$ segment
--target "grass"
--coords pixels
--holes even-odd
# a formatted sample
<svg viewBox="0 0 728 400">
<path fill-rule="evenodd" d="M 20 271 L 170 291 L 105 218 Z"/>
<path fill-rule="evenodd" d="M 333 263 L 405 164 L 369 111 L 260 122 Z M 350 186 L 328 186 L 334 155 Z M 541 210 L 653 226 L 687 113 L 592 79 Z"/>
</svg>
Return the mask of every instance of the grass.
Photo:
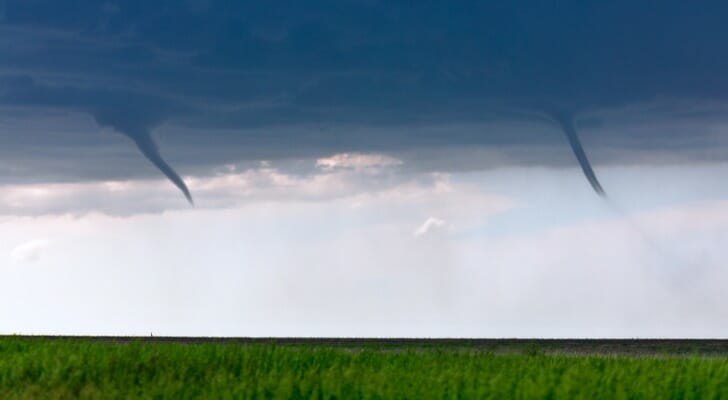
<svg viewBox="0 0 728 400">
<path fill-rule="evenodd" d="M 480 350 L 451 347 L 382 349 L 370 346 L 355 348 L 320 345 L 291 345 L 212 343 L 198 344 L 130 342 L 121 343 L 75 340 L 37 340 L 6 338 L 0 340 L 0 399 L 157 398 L 183 399 L 188 398 L 335 399 L 443 399 L 713 399 L 728 399 L 728 357 L 576 355 L 546 354 L 530 345 L 522 351 L 499 354 Z"/>
</svg>

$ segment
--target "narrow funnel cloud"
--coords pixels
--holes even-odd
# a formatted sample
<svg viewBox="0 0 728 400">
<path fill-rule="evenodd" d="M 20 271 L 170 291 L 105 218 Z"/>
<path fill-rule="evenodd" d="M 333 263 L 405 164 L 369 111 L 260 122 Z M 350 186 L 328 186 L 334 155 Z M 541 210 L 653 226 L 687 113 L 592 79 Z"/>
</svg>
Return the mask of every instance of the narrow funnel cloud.
<svg viewBox="0 0 728 400">
<path fill-rule="evenodd" d="M 571 116 L 565 113 L 553 113 L 552 116 L 560 125 L 567 137 L 570 145 L 586 177 L 594 190 L 599 196 L 606 197 L 606 194 L 596 176 L 585 152 L 580 141 Z"/>
<path fill-rule="evenodd" d="M 192 197 L 184 181 L 176 172 L 161 156 L 159 149 L 150 132 L 150 127 L 159 123 L 160 117 L 148 109 L 144 111 L 134 110 L 135 109 L 112 108 L 114 109 L 99 110 L 94 113 L 96 121 L 99 125 L 110 127 L 133 140 L 142 154 L 164 174 L 184 195 L 190 204 L 194 205 Z"/>
<path fill-rule="evenodd" d="M 144 156 L 160 170 L 175 186 L 181 190 L 188 201 L 191 205 L 195 205 L 188 188 L 183 180 L 176 172 L 161 156 L 157 145 L 148 131 L 144 130 L 133 134 L 127 134 L 135 143 Z"/>
</svg>

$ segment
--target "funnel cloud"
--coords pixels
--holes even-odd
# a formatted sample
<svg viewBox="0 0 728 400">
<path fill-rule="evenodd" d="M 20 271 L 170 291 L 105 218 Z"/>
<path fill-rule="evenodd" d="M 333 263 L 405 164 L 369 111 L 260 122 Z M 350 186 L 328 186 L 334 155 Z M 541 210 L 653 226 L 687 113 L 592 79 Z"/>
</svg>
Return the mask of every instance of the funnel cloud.
<svg viewBox="0 0 728 400">
<path fill-rule="evenodd" d="M 147 108 L 108 109 L 95 110 L 94 113 L 97 124 L 110 127 L 133 140 L 140 152 L 182 192 L 191 206 L 195 204 L 188 188 L 184 181 L 174 169 L 161 156 L 158 145 L 151 134 L 150 127 L 158 125 L 164 118 L 161 112 L 147 105 Z"/>
<path fill-rule="evenodd" d="M 131 135 L 127 135 L 134 141 L 141 153 L 165 175 L 184 195 L 188 202 L 194 206 L 194 202 L 188 188 L 183 180 L 178 174 L 161 156 L 157 145 L 148 131 L 144 131 Z"/>
<path fill-rule="evenodd" d="M 565 134 L 572 150 L 585 176 L 593 189 L 599 196 L 606 197 L 606 194 L 597 177 L 582 145 L 575 127 L 572 116 L 566 113 L 554 113 L 553 116 L 558 123 Z"/>
</svg>

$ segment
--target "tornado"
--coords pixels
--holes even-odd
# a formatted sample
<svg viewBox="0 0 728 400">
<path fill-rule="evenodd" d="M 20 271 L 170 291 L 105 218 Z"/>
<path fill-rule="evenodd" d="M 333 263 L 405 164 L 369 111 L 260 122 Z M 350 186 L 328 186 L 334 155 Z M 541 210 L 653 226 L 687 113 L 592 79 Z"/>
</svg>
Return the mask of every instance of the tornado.
<svg viewBox="0 0 728 400">
<path fill-rule="evenodd" d="M 142 154 L 166 176 L 184 195 L 190 204 L 194 206 L 194 202 L 188 188 L 183 180 L 171 166 L 162 158 L 157 145 L 148 130 L 137 130 L 133 133 L 127 132 L 123 133 L 132 139 Z"/>
<path fill-rule="evenodd" d="M 584 174 L 594 191 L 601 197 L 606 197 L 606 194 L 594 172 L 590 162 L 581 143 L 574 125 L 573 118 L 571 115 L 564 113 L 553 113 L 552 116 L 560 126 L 562 130 L 565 134 L 568 140 L 572 150 L 578 161 Z"/>
<path fill-rule="evenodd" d="M 98 125 L 112 128 L 117 132 L 132 139 L 141 153 L 169 179 L 184 195 L 190 205 L 194 205 L 194 201 L 184 181 L 170 165 L 162 158 L 157 144 L 152 137 L 150 129 L 164 119 L 150 108 L 136 109 L 127 105 L 126 108 L 120 107 L 110 107 L 94 110 L 93 115 Z"/>
</svg>

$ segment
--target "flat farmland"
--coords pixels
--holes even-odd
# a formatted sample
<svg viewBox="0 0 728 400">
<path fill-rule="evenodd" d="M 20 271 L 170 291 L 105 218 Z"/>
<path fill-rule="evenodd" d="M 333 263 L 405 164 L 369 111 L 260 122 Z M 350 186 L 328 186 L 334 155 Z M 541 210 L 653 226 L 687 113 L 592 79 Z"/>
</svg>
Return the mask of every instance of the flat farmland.
<svg viewBox="0 0 728 400">
<path fill-rule="evenodd" d="M 229 338 L 0 336 L 0 399 L 151 398 L 370 399 L 399 398 L 504 399 L 620 399 L 719 399 L 728 398 L 728 340 L 650 340 L 628 339 L 611 340 L 533 339 L 366 339 L 344 338 Z"/>
</svg>

